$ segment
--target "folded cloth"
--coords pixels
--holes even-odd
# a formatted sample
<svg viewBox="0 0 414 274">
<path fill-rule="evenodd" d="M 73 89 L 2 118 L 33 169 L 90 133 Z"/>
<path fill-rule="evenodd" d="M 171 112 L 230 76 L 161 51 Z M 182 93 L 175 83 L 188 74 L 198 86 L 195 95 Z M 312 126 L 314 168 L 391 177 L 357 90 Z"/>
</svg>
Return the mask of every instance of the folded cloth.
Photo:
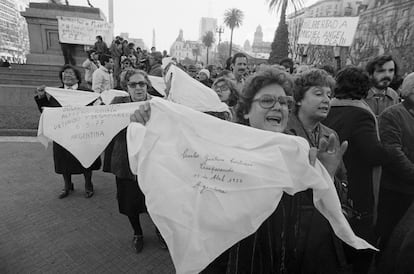
<svg viewBox="0 0 414 274">
<path fill-rule="evenodd" d="M 99 94 L 92 92 L 77 90 L 71 90 L 59 88 L 47 87 L 45 89 L 46 93 L 47 93 L 52 96 L 59 102 L 61 106 L 85 106 L 89 104 L 98 98 L 99 98 Z"/>
<path fill-rule="evenodd" d="M 38 132 L 38 140 L 47 147 L 49 141 L 53 140 L 60 145 L 73 154 L 85 168 L 89 167 L 104 150 L 116 134 L 117 134 L 130 123 L 130 116 L 143 102 L 138 102 L 134 103 L 81 107 L 44 108 L 39 121 Z"/>
<path fill-rule="evenodd" d="M 184 105 L 193 109 L 203 112 L 229 112 L 229 108 L 226 104 L 221 102 L 216 92 L 190 76 L 185 72 L 176 66 L 175 65 L 171 65 L 166 73 L 166 81 L 171 81 L 171 87 L 167 99 L 173 102 Z"/>
<path fill-rule="evenodd" d="M 309 145 L 303 138 L 255 129 L 221 120 L 180 105 L 157 98 L 150 100 L 151 108 L 151 117 L 145 126 L 135 123 L 129 125 L 127 131 L 127 139 L 130 167 L 133 173 L 137 174 L 140 187 L 145 196 L 149 214 L 167 243 L 177 273 L 198 273 L 223 252 L 242 239 L 256 231 L 263 221 L 274 212 L 284 191 L 291 195 L 309 188 L 313 189 L 315 206 L 329 221 L 337 236 L 350 245 L 358 249 L 375 248 L 355 235 L 341 211 L 341 206 L 332 180 L 322 164 L 317 161 L 315 167 L 310 165 L 308 157 Z"/>
</svg>

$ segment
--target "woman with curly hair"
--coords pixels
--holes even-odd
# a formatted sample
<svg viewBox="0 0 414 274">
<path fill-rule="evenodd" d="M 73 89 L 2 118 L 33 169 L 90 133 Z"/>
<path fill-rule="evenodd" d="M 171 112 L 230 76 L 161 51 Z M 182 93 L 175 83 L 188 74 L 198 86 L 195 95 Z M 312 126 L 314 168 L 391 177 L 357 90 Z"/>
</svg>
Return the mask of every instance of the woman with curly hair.
<svg viewBox="0 0 414 274">
<path fill-rule="evenodd" d="M 362 69 L 355 67 L 347 67 L 338 72 L 336 79 L 336 84 L 334 92 L 334 98 L 331 102 L 331 109 L 327 117 L 323 122 L 327 126 L 335 130 L 338 134 L 341 141 L 347 140 L 349 144 L 348 149 L 343 158 L 348 178 L 348 197 L 353 207 L 354 217 L 349 220 L 351 226 L 357 235 L 373 243 L 375 242 L 374 226 L 376 221 L 376 213 L 378 198 L 380 174 L 380 166 L 386 164 L 388 158 L 379 139 L 378 125 L 376 117 L 368 105 L 364 100 L 367 96 L 370 87 L 369 82 L 369 78 Z M 360 251 L 345 246 L 346 255 L 348 260 L 352 265 L 354 273 L 367 273 L 371 263 L 373 252 L 364 250 Z"/>
</svg>

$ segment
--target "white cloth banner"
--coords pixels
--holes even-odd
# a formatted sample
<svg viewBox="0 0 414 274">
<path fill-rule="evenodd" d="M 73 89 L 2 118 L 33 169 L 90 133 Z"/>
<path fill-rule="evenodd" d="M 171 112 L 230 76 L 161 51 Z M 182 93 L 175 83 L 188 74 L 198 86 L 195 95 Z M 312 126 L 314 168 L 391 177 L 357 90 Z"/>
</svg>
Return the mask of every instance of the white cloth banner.
<svg viewBox="0 0 414 274">
<path fill-rule="evenodd" d="M 120 90 L 109 89 L 111 90 L 106 90 L 100 93 L 100 96 L 102 101 L 105 105 L 109 105 L 115 97 L 128 97 L 130 96 L 128 92 Z"/>
<path fill-rule="evenodd" d="M 166 86 L 165 82 L 164 81 L 163 77 L 160 77 L 148 75 L 149 79 L 151 82 L 152 87 L 159 93 L 164 96 L 166 96 L 165 92 Z"/>
<path fill-rule="evenodd" d="M 229 108 L 226 104 L 221 102 L 216 92 L 206 86 L 200 82 L 190 76 L 175 65 L 171 65 L 166 74 L 166 78 L 170 79 L 172 76 L 171 84 L 171 88 L 167 99 L 173 102 L 190 107 L 191 108 L 203 112 L 211 111 L 214 112 L 229 112 Z"/>
<path fill-rule="evenodd" d="M 87 91 L 66 89 L 50 87 L 46 87 L 45 90 L 49 95 L 54 97 L 63 107 L 68 107 L 85 106 L 97 99 L 100 98 L 104 104 L 108 105 L 112 102 L 113 98 L 120 96 L 127 97 L 130 95 L 126 92 L 121 90 L 113 90 L 115 89 L 106 90 L 99 94 L 100 93 L 91 92 Z"/>
<path fill-rule="evenodd" d="M 59 41 L 63 43 L 86 45 L 93 45 L 96 41 L 96 36 L 100 35 L 103 39 L 108 45 L 112 42 L 113 36 L 113 25 L 105 21 L 74 17 L 69 17 L 57 16 L 58 23 Z"/>
<path fill-rule="evenodd" d="M 80 162 L 85 168 L 89 167 L 104 150 L 116 134 L 117 134 L 130 123 L 130 116 L 143 102 L 127 103 L 121 104 L 81 107 L 44 108 L 39 122 L 38 131 L 38 140 L 47 147 L 48 142 L 52 140 L 59 144 L 72 153 Z"/>
<path fill-rule="evenodd" d="M 69 106 L 73 107 L 80 106 L 85 106 L 97 99 L 101 95 L 96 93 L 87 91 L 77 90 L 66 89 L 50 87 L 46 87 L 45 90 L 49 95 L 54 97 L 62 106 Z"/>
<path fill-rule="evenodd" d="M 145 196 L 149 214 L 166 241 L 176 269 L 177 273 L 198 273 L 223 252 L 242 239 L 256 231 L 260 225 L 276 208 L 284 191 L 292 195 L 297 192 L 312 188 L 314 192 L 314 202 L 316 207 L 329 221 L 337 236 L 356 249 L 375 248 L 354 234 L 342 213 L 340 203 L 330 176 L 318 161 L 315 167 L 311 166 L 308 159 L 309 145 L 304 138 L 260 130 L 224 121 L 179 105 L 170 103 L 156 97 L 151 102 L 151 117 L 146 126 L 135 123 L 129 124 L 127 132 L 128 151 L 131 170 L 138 175 L 138 182 Z"/>
</svg>

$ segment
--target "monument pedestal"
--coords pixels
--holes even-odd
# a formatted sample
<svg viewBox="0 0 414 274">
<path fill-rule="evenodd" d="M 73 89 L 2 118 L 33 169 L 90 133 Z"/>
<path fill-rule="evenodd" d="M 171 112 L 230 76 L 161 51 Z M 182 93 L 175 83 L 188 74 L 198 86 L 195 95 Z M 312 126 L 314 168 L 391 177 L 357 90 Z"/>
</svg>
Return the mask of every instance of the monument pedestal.
<svg viewBox="0 0 414 274">
<path fill-rule="evenodd" d="M 30 45 L 30 54 L 27 55 L 27 64 L 52 65 L 64 65 L 64 59 L 59 41 L 57 16 L 74 17 L 96 20 L 105 20 L 105 16 L 98 8 L 94 8 L 78 6 L 70 6 L 46 3 L 30 3 L 28 8 L 20 14 L 27 20 Z M 76 49 L 74 55 L 77 65 L 80 65 L 87 57 L 84 51 L 84 45 L 76 45 Z"/>
</svg>

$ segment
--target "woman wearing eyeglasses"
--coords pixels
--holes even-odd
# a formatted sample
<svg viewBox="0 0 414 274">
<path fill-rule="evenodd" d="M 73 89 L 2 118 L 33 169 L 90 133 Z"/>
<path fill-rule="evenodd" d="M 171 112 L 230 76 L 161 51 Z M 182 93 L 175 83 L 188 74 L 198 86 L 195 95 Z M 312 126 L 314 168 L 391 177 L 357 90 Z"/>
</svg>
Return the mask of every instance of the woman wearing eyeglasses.
<svg viewBox="0 0 414 274">
<path fill-rule="evenodd" d="M 113 173 L 115 177 L 117 188 L 117 198 L 120 213 L 127 216 L 134 231 L 133 241 L 136 253 L 140 253 L 143 248 L 143 233 L 140 221 L 140 214 L 147 212 L 144 195 L 139 187 L 136 175 L 132 174 L 129 165 L 126 140 L 126 127 L 115 136 L 105 151 L 103 171 Z M 129 93 L 129 97 L 115 97 L 111 104 L 146 101 L 150 99 L 150 95 L 148 94 L 147 90 L 150 85 L 150 81 L 145 71 L 138 70 L 128 70 L 125 75 L 124 82 L 125 90 Z M 167 246 L 158 231 L 156 230 L 161 246 L 164 250 Z"/>
<path fill-rule="evenodd" d="M 236 116 L 235 113 L 235 107 L 237 104 L 239 96 L 238 97 L 237 89 L 234 83 L 228 79 L 223 77 L 220 77 L 215 80 L 212 86 L 212 88 L 217 94 L 222 102 L 228 105 L 231 113 L 230 121 L 235 121 Z"/>
<path fill-rule="evenodd" d="M 292 251 L 300 248 L 294 240 L 287 238 L 287 230 L 289 224 L 290 211 L 282 200 L 277 209 L 261 226 L 257 232 L 241 241 L 220 256 L 201 273 L 295 273 L 288 270 L 293 270 L 294 264 L 300 264 Z M 285 72 L 277 69 L 269 68 L 252 75 L 248 79 L 244 88 L 236 111 L 238 122 L 259 129 L 276 132 L 284 132 L 287 127 L 289 112 L 289 106 L 293 104 L 292 92 L 294 84 L 291 76 Z M 333 178 L 346 146 L 335 143 L 335 150 L 333 145 L 335 136 L 331 135 L 328 141 L 329 145 L 321 147 L 318 153 L 318 157 L 322 162 Z M 149 104 L 138 109 L 131 118 L 132 121 L 144 124 L 149 120 L 150 108 Z"/>
</svg>

